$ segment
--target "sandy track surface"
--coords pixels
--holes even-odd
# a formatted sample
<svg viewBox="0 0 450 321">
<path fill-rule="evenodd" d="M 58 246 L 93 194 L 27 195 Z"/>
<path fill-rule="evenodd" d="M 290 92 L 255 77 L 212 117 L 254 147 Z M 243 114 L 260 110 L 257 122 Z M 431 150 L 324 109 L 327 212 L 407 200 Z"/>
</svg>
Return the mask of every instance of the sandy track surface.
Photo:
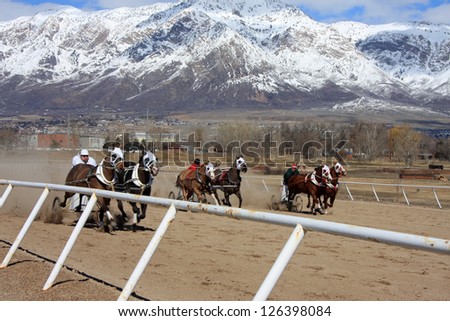
<svg viewBox="0 0 450 321">
<path fill-rule="evenodd" d="M 291 233 L 291 228 L 233 219 L 206 214 L 179 211 L 135 289 L 133 300 L 251 300 L 255 294 Z M 309 231 L 270 296 L 271 300 L 450 300 L 450 256 Z M 66 212 L 63 224 L 44 224 L 45 211 L 55 196 L 61 197 L 61 193 L 51 192 L 40 219 L 34 222 L 9 266 L 0 270 L 0 300 L 116 300 L 166 212 L 166 208 L 152 206 L 136 232 L 115 230 L 112 234 L 101 233 L 91 228 L 84 228 L 53 287 L 46 291 L 41 291 L 73 228 L 74 213 Z M 339 199 L 330 214 L 314 216 L 304 213 L 291 214 L 314 219 L 331 221 L 449 239 L 450 223 L 448 211 L 430 208 Z M 25 188 L 16 188 L 0 212 L 0 255 L 3 259 L 41 192 Z M 53 166 L 60 172 L 45 173 L 33 171 L 29 166 L 20 171 L 11 171 L 16 165 L 3 163 L 0 178 L 62 183 L 67 165 Z M 270 193 L 262 186 L 256 187 L 243 184 L 244 208 L 269 211 Z M 165 196 L 173 189 L 171 177 L 169 173 L 154 182 L 154 196 Z M 34 179 L 26 179 L 32 172 Z"/>
</svg>

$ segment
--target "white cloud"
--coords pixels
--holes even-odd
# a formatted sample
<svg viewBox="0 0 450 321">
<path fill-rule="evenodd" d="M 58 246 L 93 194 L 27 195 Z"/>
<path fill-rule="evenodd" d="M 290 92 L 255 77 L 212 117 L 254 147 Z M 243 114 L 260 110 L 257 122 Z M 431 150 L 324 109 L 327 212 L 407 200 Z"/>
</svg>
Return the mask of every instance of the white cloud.
<svg viewBox="0 0 450 321">
<path fill-rule="evenodd" d="M 444 4 L 438 7 L 427 9 L 423 14 L 423 20 L 430 21 L 436 23 L 449 24 L 450 22 L 450 4 Z"/>
<path fill-rule="evenodd" d="M 428 14 L 428 12 L 438 11 L 441 9 L 430 9 L 426 11 L 418 10 L 419 6 L 426 6 L 430 4 L 430 0 L 312 0 L 294 1 L 288 1 L 293 4 L 297 3 L 302 8 L 306 11 L 312 10 L 316 14 L 320 15 L 325 21 L 332 22 L 342 20 L 353 20 L 372 24 L 405 21 L 418 21 L 427 20 L 433 22 L 438 22 L 443 23 L 445 14 L 432 13 Z M 449 24 L 448 11 L 444 11 L 447 13 L 447 20 L 445 23 Z"/>
<path fill-rule="evenodd" d="M 8 0 L 0 0 L 0 7 L 2 8 L 0 11 L 0 21 L 2 21 L 14 19 L 20 16 L 27 16 L 34 15 L 38 11 L 42 11 L 48 9 L 49 7 L 44 5 L 36 6 L 27 5 L 19 2 L 12 2 Z M 40 10 L 36 10 L 37 7 Z"/>
</svg>

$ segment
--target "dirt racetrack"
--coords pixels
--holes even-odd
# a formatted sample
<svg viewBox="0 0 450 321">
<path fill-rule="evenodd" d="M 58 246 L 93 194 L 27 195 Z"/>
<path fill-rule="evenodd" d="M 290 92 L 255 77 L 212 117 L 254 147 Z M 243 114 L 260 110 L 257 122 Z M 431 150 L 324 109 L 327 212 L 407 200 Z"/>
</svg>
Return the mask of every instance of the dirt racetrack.
<svg viewBox="0 0 450 321">
<path fill-rule="evenodd" d="M 230 300 L 251 300 L 257 291 L 292 231 L 291 228 L 226 218 L 212 215 L 179 211 L 136 287 L 132 300 Z M 269 300 L 417 300 L 450 301 L 450 256 L 309 231 L 270 296 Z M 166 209 L 161 207 L 151 207 L 136 234 L 129 231 L 115 231 L 111 234 L 101 233 L 86 227 L 79 237 L 53 287 L 46 291 L 42 289 L 73 228 L 74 213 L 66 212 L 63 224 L 47 224 L 42 220 L 54 197 L 63 193 L 51 192 L 40 218 L 34 222 L 8 267 L 0 270 L 0 300 L 39 300 L 44 301 L 63 300 L 116 300 L 162 219 Z M 350 201 L 343 197 L 337 200 L 332 212 L 326 215 L 313 216 L 305 213 L 292 214 L 319 220 L 332 221 L 447 239 L 450 238 L 449 209 L 388 203 Z M 24 158 L 19 155 L 3 155 L 0 167 L 0 178 L 62 184 L 71 162 L 50 155 Z M 2 261 L 42 191 L 19 187 L 14 189 L 0 212 L 0 254 Z M 271 193 L 278 193 L 276 185 L 267 187 L 250 185 L 251 172 L 244 179 L 243 192 L 244 202 L 243 207 L 268 211 Z M 162 170 L 154 183 L 154 195 L 166 197 L 173 188 L 174 173 Z M 6 186 L 0 186 L 1 195 Z"/>
</svg>

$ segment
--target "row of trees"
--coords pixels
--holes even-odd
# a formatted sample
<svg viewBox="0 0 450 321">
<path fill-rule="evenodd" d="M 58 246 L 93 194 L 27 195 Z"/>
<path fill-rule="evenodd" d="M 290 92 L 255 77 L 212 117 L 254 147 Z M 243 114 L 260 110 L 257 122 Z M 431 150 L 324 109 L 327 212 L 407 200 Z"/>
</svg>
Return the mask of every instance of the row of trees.
<svg viewBox="0 0 450 321">
<path fill-rule="evenodd" d="M 435 159 L 450 160 L 450 138 L 437 138 L 418 131 L 407 125 L 389 126 L 385 124 L 360 121 L 353 124 L 334 123 L 306 120 L 302 122 L 282 123 L 275 125 L 265 125 L 241 122 L 233 123 L 225 123 L 213 129 L 201 126 L 192 127 L 192 134 L 202 147 L 206 142 L 213 140 L 222 146 L 224 151 L 228 151 L 227 146 L 244 146 L 267 158 L 268 149 L 278 148 L 277 153 L 297 154 L 304 158 L 310 157 L 313 150 L 318 155 L 329 156 L 337 151 L 344 157 L 364 158 L 365 160 L 372 161 L 379 159 L 389 159 L 403 162 L 409 167 L 420 154 L 431 154 Z M 8 149 L 14 147 L 18 139 L 18 130 L 10 128 L 2 128 L 0 132 L 0 147 Z M 136 138 L 131 133 L 122 128 L 121 133 L 121 142 L 133 142 Z M 107 133 L 107 139 L 116 141 L 118 133 L 117 129 Z M 163 130 L 161 127 L 156 130 Z"/>
<path fill-rule="evenodd" d="M 287 153 L 299 153 L 306 158 L 312 149 L 321 149 L 319 152 L 326 156 L 337 151 L 342 154 L 350 155 L 355 158 L 363 158 L 369 161 L 388 158 L 392 160 L 404 162 L 406 166 L 411 166 L 418 156 L 428 154 L 437 159 L 450 160 L 450 138 L 435 138 L 420 132 L 407 125 L 388 126 L 385 124 L 360 121 L 350 125 L 346 125 L 313 121 L 309 120 L 301 123 L 282 123 L 278 126 L 265 126 L 246 124 L 225 124 L 220 127 L 214 139 L 224 144 L 233 140 L 248 141 L 259 141 L 267 133 L 271 133 L 271 139 L 279 144 L 286 142 L 292 142 Z"/>
</svg>

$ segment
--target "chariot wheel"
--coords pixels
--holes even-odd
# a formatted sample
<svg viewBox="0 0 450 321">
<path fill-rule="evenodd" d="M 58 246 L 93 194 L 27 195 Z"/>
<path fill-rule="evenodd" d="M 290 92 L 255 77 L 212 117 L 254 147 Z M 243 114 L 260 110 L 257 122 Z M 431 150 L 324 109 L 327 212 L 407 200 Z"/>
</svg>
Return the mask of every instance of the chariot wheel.
<svg viewBox="0 0 450 321">
<path fill-rule="evenodd" d="M 299 195 L 295 197 L 295 207 L 294 207 L 296 211 L 297 212 L 301 212 L 303 208 L 303 200 L 300 195 Z"/>
<path fill-rule="evenodd" d="M 277 210 L 279 209 L 279 205 L 277 200 L 275 196 L 276 195 L 272 195 L 270 209 L 273 210 Z"/>
<path fill-rule="evenodd" d="M 170 191 L 169 195 L 168 196 L 169 199 L 175 199 L 175 195 L 173 191 Z"/>
<path fill-rule="evenodd" d="M 63 219 L 62 210 L 62 209 L 60 206 L 61 201 L 59 197 L 55 197 L 52 203 L 51 211 L 50 216 L 47 216 L 45 220 L 46 224 L 47 223 L 61 224 Z"/>
</svg>

